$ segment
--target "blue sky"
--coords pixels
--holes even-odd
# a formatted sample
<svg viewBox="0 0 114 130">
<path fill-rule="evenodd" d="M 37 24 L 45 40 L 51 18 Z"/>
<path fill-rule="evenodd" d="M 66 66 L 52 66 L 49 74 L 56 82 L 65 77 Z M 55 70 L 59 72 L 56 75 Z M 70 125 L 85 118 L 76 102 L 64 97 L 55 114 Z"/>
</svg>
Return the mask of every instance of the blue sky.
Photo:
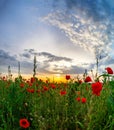
<svg viewBox="0 0 114 130">
<path fill-rule="evenodd" d="M 33 66 L 33 57 L 35 52 L 37 59 L 37 70 L 38 74 L 42 75 L 47 74 L 77 74 L 84 73 L 85 69 L 91 70 L 96 68 L 96 57 L 100 58 L 99 59 L 99 72 L 102 72 L 106 66 L 111 66 L 114 70 L 114 58 L 113 60 L 114 52 L 113 38 L 114 36 L 114 4 L 113 0 L 84 0 L 57 0 L 59 1 L 51 0 L 1 0 L 0 3 L 0 73 L 7 73 L 7 66 L 10 65 L 13 74 L 18 72 L 17 66 L 19 60 L 21 64 L 21 74 L 32 74 Z"/>
</svg>

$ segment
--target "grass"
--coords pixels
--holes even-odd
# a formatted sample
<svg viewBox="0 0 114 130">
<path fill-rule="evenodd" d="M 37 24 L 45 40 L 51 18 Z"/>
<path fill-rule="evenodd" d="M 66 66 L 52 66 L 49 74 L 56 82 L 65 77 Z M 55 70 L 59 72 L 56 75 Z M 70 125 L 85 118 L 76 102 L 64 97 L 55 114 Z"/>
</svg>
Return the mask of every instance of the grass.
<svg viewBox="0 0 114 130">
<path fill-rule="evenodd" d="M 0 80 L 0 130 L 24 130 L 26 125 L 28 130 L 113 130 L 114 128 L 114 80 L 111 81 L 107 80 L 109 75 L 103 75 L 103 86 L 99 96 L 92 93 L 92 85 L 86 82 L 73 82 L 72 80 L 67 83 L 56 83 L 44 82 L 35 78 L 33 78 L 29 81 L 24 80 L 20 78 L 16 78 L 15 81 L 3 79 Z M 19 123 L 23 118 L 27 120 L 30 125 L 24 124 Z"/>
</svg>

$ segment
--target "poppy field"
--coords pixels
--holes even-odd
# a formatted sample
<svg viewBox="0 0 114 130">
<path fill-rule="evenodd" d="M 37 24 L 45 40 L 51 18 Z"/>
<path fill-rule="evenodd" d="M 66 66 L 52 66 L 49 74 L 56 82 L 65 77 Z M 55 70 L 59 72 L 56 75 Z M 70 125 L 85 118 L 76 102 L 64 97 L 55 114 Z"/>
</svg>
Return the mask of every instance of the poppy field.
<svg viewBox="0 0 114 130">
<path fill-rule="evenodd" d="M 66 75 L 65 77 L 67 81 L 66 83 L 62 82 L 61 83 L 51 82 L 47 81 L 45 82 L 35 77 L 32 77 L 28 80 L 21 77 L 15 78 L 15 80 L 7 79 L 5 77 L 1 77 L 0 82 L 0 130 L 25 130 L 23 129 L 32 130 L 114 130 L 114 82 L 113 71 L 110 67 L 106 67 L 106 73 L 99 76 L 94 80 L 88 75 L 82 79 L 78 79 L 75 81 L 72 80 L 70 75 Z"/>
</svg>

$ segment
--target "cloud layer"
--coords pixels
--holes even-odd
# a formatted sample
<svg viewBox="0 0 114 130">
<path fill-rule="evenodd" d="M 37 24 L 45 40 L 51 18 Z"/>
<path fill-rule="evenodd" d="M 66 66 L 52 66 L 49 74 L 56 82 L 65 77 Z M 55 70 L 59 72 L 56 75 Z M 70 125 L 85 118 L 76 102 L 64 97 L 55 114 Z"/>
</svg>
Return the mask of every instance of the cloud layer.
<svg viewBox="0 0 114 130">
<path fill-rule="evenodd" d="M 69 73 L 72 74 L 76 74 L 83 73 L 85 69 L 84 65 L 83 64 L 81 68 L 79 65 L 75 65 L 74 60 L 70 58 L 66 57 L 63 57 L 57 56 L 47 52 L 37 52 L 36 50 L 32 49 L 26 49 L 22 52 L 24 53 L 19 54 L 19 56 L 12 55 L 9 53 L 3 50 L 0 50 L 0 65 L 2 69 L 0 71 L 2 73 L 4 73 L 4 69 L 6 71 L 8 66 L 10 65 L 12 70 L 12 73 L 18 73 L 18 65 L 19 59 L 17 58 L 21 57 L 21 62 L 20 60 L 21 68 L 21 73 L 24 74 L 32 74 L 33 68 L 33 63 L 34 55 L 36 55 L 37 61 L 37 73 L 42 74 L 65 74 Z"/>
<path fill-rule="evenodd" d="M 76 64 L 76 62 L 72 59 L 67 57 L 63 57 L 57 56 L 47 52 L 37 52 L 36 50 L 32 49 L 26 49 L 22 52 L 24 53 L 19 54 L 19 56 L 13 55 L 3 50 L 0 50 L 0 67 L 1 65 L 0 73 L 4 73 L 4 71 L 6 71 L 8 66 L 10 65 L 11 67 L 12 73 L 18 73 L 18 62 L 19 62 L 18 58 L 20 55 L 21 59 L 20 63 L 21 65 L 21 74 L 32 74 L 33 72 L 33 63 L 34 55 L 36 55 L 37 61 L 37 72 L 38 76 L 40 73 L 41 75 L 46 74 L 83 74 L 87 68 L 88 72 L 89 71 L 95 67 L 96 63 L 87 64 L 89 63 Z M 99 61 L 99 71 L 103 71 L 106 65 L 107 67 L 110 63 L 110 66 L 113 66 L 114 62 L 114 58 L 113 60 L 110 56 L 105 57 Z"/>
<path fill-rule="evenodd" d="M 95 60 L 91 62 L 88 66 L 83 66 L 88 68 L 88 70 L 93 69 L 97 70 L 96 69 L 96 59 L 98 59 L 99 65 L 99 72 L 103 72 L 106 66 L 110 66 L 114 68 L 113 61 L 114 61 L 111 55 L 112 48 L 114 40 L 114 2 L 111 0 L 106 0 L 100 1 L 102 0 L 96 0 L 92 1 L 88 0 L 84 1 L 85 0 L 64 0 L 64 3 L 62 7 L 61 1 L 58 1 L 58 2 L 54 8 L 54 11 L 42 18 L 42 21 L 56 27 L 57 28 L 59 28 L 74 45 L 79 46 L 85 50 L 86 50 L 87 54 L 93 55 Z M 81 64 L 81 69 L 80 69 L 76 66 L 71 68 L 70 71 L 77 68 L 82 72 L 84 71 L 84 67 L 83 69 L 82 64 L 85 64 L 84 62 Z"/>
<path fill-rule="evenodd" d="M 102 59 L 105 55 L 106 57 L 111 50 L 111 46 L 114 40 L 113 38 L 114 32 L 113 16 L 114 17 L 113 11 L 113 7 L 112 7 L 108 4 L 107 0 L 102 1 L 98 0 L 93 1 L 87 0 L 86 1 L 80 0 L 65 0 L 66 6 L 67 7 L 59 7 L 55 9 L 54 12 L 49 14 L 45 17 L 42 20 L 49 23 L 49 24 L 59 28 L 62 32 L 63 31 L 66 36 L 67 37 L 68 37 L 73 44 L 78 45 L 80 46 L 94 55 L 96 56 L 94 57 L 98 57 L 102 56 Z"/>
</svg>

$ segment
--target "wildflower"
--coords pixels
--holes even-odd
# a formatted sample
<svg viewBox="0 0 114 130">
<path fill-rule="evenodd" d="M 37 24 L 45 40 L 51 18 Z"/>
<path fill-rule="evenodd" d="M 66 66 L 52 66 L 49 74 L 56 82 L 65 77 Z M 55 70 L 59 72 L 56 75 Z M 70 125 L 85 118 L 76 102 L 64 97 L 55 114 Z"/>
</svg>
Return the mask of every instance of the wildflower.
<svg viewBox="0 0 114 130">
<path fill-rule="evenodd" d="M 29 87 L 33 86 L 33 84 L 31 83 L 29 83 Z"/>
<path fill-rule="evenodd" d="M 80 100 L 81 100 L 79 96 L 78 98 L 77 96 L 76 101 L 80 102 Z"/>
<path fill-rule="evenodd" d="M 48 91 L 50 89 L 48 87 L 44 86 L 43 89 L 44 91 Z"/>
<path fill-rule="evenodd" d="M 27 92 L 32 93 L 34 93 L 34 89 L 28 88 L 27 87 Z"/>
<path fill-rule="evenodd" d="M 100 93 L 102 89 L 102 83 L 98 82 L 94 83 L 92 85 L 92 91 L 94 95 L 99 96 L 100 96 Z"/>
<path fill-rule="evenodd" d="M 82 103 L 86 103 L 86 98 L 83 97 L 81 100 Z"/>
<path fill-rule="evenodd" d="M 108 74 L 113 74 L 113 70 L 109 67 L 105 68 L 105 71 L 106 69 Z"/>
<path fill-rule="evenodd" d="M 88 76 L 85 78 L 85 82 L 92 82 L 92 80 L 90 76 Z"/>
<path fill-rule="evenodd" d="M 26 129 L 27 128 L 31 125 L 30 124 L 28 120 L 24 118 L 22 119 L 20 119 L 19 123 L 21 127 Z"/>
<path fill-rule="evenodd" d="M 23 88 L 24 87 L 24 83 L 20 83 L 20 87 Z"/>
<path fill-rule="evenodd" d="M 51 84 L 51 88 L 54 89 L 56 88 L 55 84 Z"/>
<path fill-rule="evenodd" d="M 30 82 L 33 83 L 35 82 L 35 78 L 33 77 L 31 77 Z"/>
<path fill-rule="evenodd" d="M 65 90 L 61 90 L 60 93 L 60 95 L 66 95 L 67 92 Z"/>
<path fill-rule="evenodd" d="M 69 80 L 70 79 L 70 75 L 66 75 L 66 80 Z"/>
<path fill-rule="evenodd" d="M 81 84 L 82 84 L 82 80 L 78 80 L 78 83 Z"/>
</svg>

